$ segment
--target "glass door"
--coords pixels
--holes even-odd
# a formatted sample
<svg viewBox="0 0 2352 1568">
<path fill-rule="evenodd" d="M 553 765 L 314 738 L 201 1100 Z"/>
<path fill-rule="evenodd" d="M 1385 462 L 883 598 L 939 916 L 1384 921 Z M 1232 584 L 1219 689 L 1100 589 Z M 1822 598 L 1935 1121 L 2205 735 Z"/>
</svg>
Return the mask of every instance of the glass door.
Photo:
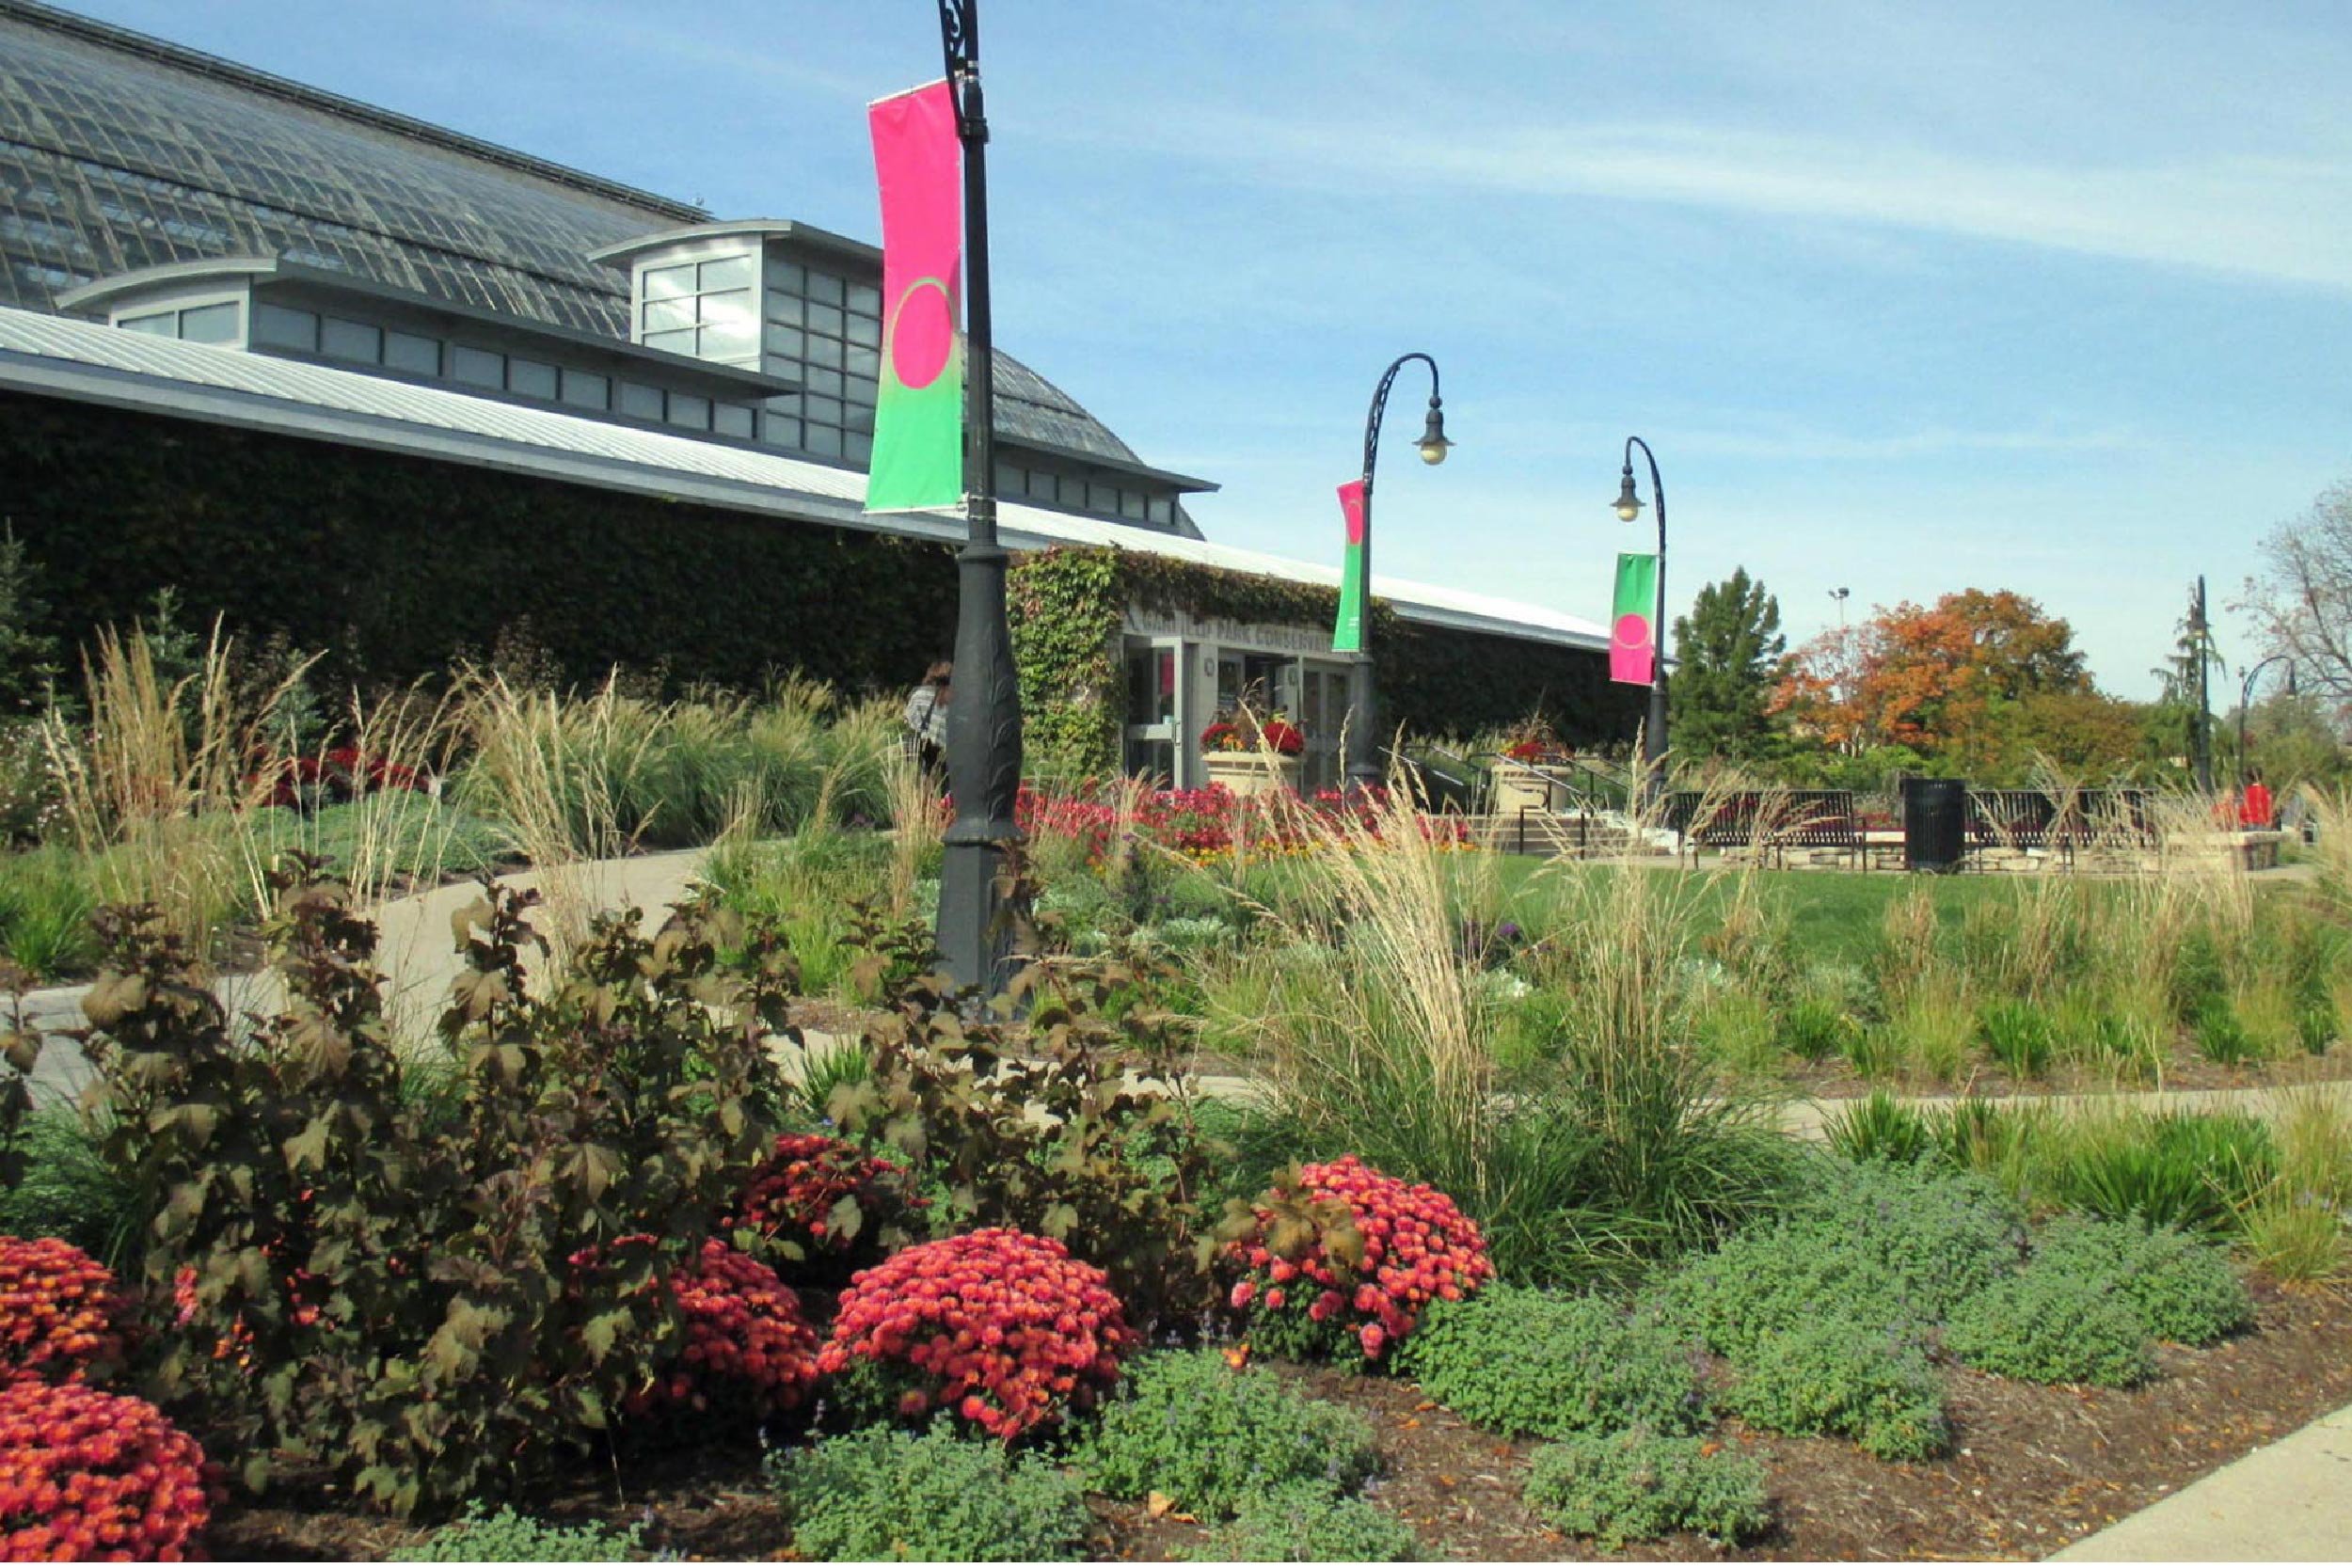
<svg viewBox="0 0 2352 1568">
<path fill-rule="evenodd" d="M 1183 752 L 1181 677 L 1183 647 L 1176 639 L 1130 639 L 1125 643 L 1127 695 L 1122 768 L 1129 776 L 1146 776 L 1165 786 L 1175 782 Z"/>
<path fill-rule="evenodd" d="M 1309 793 L 1343 785 L 1341 742 L 1350 710 L 1349 681 L 1351 671 L 1348 665 L 1301 660 L 1299 671 L 1301 693 L 1297 715 L 1306 748 L 1302 769 L 1302 787 Z"/>
</svg>

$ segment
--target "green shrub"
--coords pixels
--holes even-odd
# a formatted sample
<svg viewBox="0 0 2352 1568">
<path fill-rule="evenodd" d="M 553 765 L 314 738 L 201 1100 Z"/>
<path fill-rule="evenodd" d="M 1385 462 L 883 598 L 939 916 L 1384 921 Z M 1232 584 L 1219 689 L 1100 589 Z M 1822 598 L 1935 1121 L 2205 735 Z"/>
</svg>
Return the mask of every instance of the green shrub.
<svg viewBox="0 0 2352 1568">
<path fill-rule="evenodd" d="M 2035 1239 L 2035 1266 L 2082 1275 L 2129 1298 L 2138 1307 L 2156 1338 L 2189 1345 L 2204 1345 L 2244 1327 L 2252 1320 L 2253 1303 L 2246 1287 L 2218 1246 L 2176 1229 L 2077 1217 L 2055 1222 Z"/>
<path fill-rule="evenodd" d="M 1793 1435 L 1847 1435 L 1878 1459 L 1910 1461 L 1931 1458 L 1945 1450 L 1950 1437 L 1942 1382 L 1914 1339 L 1831 1318 L 1767 1338 L 1758 1346 L 1728 1395 L 1728 1408 L 1755 1426 Z"/>
<path fill-rule="evenodd" d="M 1706 1408 L 1688 1343 L 1651 1319 L 1629 1319 L 1614 1302 L 1494 1283 L 1462 1302 L 1439 1304 L 1401 1348 L 1400 1369 L 1417 1376 L 1425 1392 L 1459 1416 L 1502 1434 L 1558 1438 L 1587 1432 L 1611 1433 L 1640 1426 L 1673 1434 L 1695 1431 Z"/>
<path fill-rule="evenodd" d="M 2234 1066 L 2257 1059 L 2263 1054 L 2260 1045 L 2245 1027 L 2228 995 L 2215 994 L 2204 997 L 2198 1005 L 2192 1024 L 2200 1054 L 2219 1065 Z"/>
<path fill-rule="evenodd" d="M 2003 1280 L 1963 1305 L 1947 1326 L 1945 1348 L 1968 1365 L 1992 1373 L 2040 1383 L 2127 1387 L 2146 1380 L 2155 1370 L 2146 1321 L 2132 1301 L 2110 1294 L 2104 1281 L 2062 1269 L 2036 1266 Z"/>
<path fill-rule="evenodd" d="M 2042 1077 L 2055 1053 L 2056 1036 L 2048 1013 L 2037 1004 L 2024 1000 L 2006 1000 L 1988 1005 L 1979 1015 L 1979 1028 L 1988 1053 L 2015 1077 L 2023 1079 Z"/>
<path fill-rule="evenodd" d="M 1613 1551 L 1631 1540 L 1648 1540 L 1687 1528 L 1728 1546 L 1762 1533 L 1772 1522 L 1759 1463 L 1724 1450 L 1708 1451 L 1698 1437 L 1663 1437 L 1639 1431 L 1606 1436 L 1577 1437 L 1540 1449 L 1531 1457 L 1525 1497 L 1531 1507 L 1565 1533 L 1596 1538 Z"/>
<path fill-rule="evenodd" d="M 98 900 L 91 860 L 62 847 L 46 847 L 0 857 L 0 952 L 39 981 L 87 974 L 95 968 L 102 952 L 91 921 Z"/>
<path fill-rule="evenodd" d="M 1942 1322 L 1958 1303 L 1991 1285 L 2022 1256 L 2023 1225 L 2010 1200 L 1988 1180 L 1933 1165 L 1855 1163 L 1821 1158 L 1807 1171 L 1807 1192 L 1783 1222 L 1737 1235 L 1715 1253 L 1689 1261 L 1661 1283 L 1657 1296 L 1669 1320 L 1695 1333 L 1716 1353 L 1745 1363 L 1766 1338 L 1831 1316 L 1880 1332 L 1915 1329 Z"/>
<path fill-rule="evenodd" d="M 1419 1539 L 1406 1523 L 1361 1497 L 1336 1496 L 1316 1484 L 1294 1482 L 1245 1498 L 1233 1522 L 1214 1534 L 1196 1560 L 1367 1562 L 1418 1560 Z"/>
<path fill-rule="evenodd" d="M 1208 1517 L 1229 1517 L 1251 1497 L 1295 1481 L 1312 1481 L 1329 1493 L 1352 1494 L 1376 1466 L 1373 1432 L 1362 1417 L 1341 1406 L 1306 1398 L 1265 1369 L 1232 1370 L 1219 1351 L 1206 1350 L 1147 1356 L 1132 1368 L 1120 1395 L 1103 1408 L 1099 1426 L 1079 1448 L 1074 1459 L 1095 1489 L 1114 1497 L 1139 1498 L 1155 1490 L 1171 1497 L 1177 1507 Z"/>
<path fill-rule="evenodd" d="M 1865 1099 L 1847 1102 L 1827 1118 L 1823 1132 L 1831 1151 L 1851 1162 L 1878 1161 L 1912 1164 L 1932 1154 L 1934 1146 L 1923 1115 L 1884 1089 L 1876 1089 Z"/>
<path fill-rule="evenodd" d="M 2012 1199 L 1989 1179 L 1931 1164 L 1910 1165 L 1827 1161 L 1813 1175 L 1795 1209 L 1796 1219 L 1819 1227 L 1825 1244 L 1859 1251 L 1886 1270 L 1914 1309 L 1928 1321 L 1942 1320 L 1959 1301 L 1988 1286 L 2020 1259 L 2025 1237 L 2023 1216 Z"/>
<path fill-rule="evenodd" d="M 2334 1001 L 2323 989 L 2306 990 L 2298 999 L 2296 1011 L 2296 1024 L 2298 1042 L 2306 1053 L 2316 1055 L 2325 1053 L 2337 1036 L 2342 1023 Z"/>
<path fill-rule="evenodd" d="M 596 1523 L 568 1527 L 545 1524 L 503 1506 L 492 1514 L 477 1504 L 469 1505 L 464 1516 L 433 1531 L 423 1542 L 392 1553 L 388 1560 L 425 1562 L 611 1562 L 649 1560 L 639 1526 L 618 1533 Z"/>
<path fill-rule="evenodd" d="M 1035 1454 L 1011 1455 L 997 1442 L 960 1437 L 944 1424 L 920 1436 L 890 1428 L 868 1428 L 771 1457 L 769 1468 L 793 1526 L 793 1547 L 804 1558 L 820 1560 L 957 1561 L 1069 1560 L 1083 1544 L 1090 1520 L 1078 1482 Z"/>
<path fill-rule="evenodd" d="M 1784 1048 L 1807 1062 L 1820 1062 L 1845 1056 L 1861 1032 L 1861 1024 L 1835 1000 L 1820 996 L 1803 996 L 1789 1006 L 1780 1019 L 1780 1038 Z"/>
</svg>

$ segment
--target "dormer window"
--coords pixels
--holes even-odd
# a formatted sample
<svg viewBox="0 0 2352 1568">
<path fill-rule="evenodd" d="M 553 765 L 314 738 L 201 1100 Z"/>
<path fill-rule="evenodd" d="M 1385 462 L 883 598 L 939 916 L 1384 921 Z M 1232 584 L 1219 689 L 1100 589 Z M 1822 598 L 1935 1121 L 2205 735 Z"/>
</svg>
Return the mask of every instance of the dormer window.
<svg viewBox="0 0 2352 1568">
<path fill-rule="evenodd" d="M 639 341 L 644 346 L 721 362 L 756 362 L 760 353 L 757 309 L 757 270 L 752 254 L 739 253 L 717 258 L 648 267 L 642 272 L 639 304 Z"/>
</svg>

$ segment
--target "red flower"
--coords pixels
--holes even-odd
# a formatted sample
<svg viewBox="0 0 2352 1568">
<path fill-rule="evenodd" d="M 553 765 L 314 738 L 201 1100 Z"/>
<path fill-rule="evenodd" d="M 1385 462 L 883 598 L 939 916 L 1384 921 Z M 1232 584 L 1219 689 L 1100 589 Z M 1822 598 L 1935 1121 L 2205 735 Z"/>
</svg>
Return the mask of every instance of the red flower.
<svg viewBox="0 0 2352 1568">
<path fill-rule="evenodd" d="M 0 1386 L 0 1560 L 182 1561 L 193 1557 L 219 1488 L 199 1446 L 144 1401 L 105 1393 L 77 1383 L 56 1385 L 23 1378 Z"/>
<path fill-rule="evenodd" d="M 80 1379 L 94 1363 L 104 1368 L 121 1360 L 132 1322 L 132 1307 L 108 1270 L 75 1246 L 55 1237 L 26 1241 L 0 1235 L 0 1380 L 25 1373 Z"/>
</svg>

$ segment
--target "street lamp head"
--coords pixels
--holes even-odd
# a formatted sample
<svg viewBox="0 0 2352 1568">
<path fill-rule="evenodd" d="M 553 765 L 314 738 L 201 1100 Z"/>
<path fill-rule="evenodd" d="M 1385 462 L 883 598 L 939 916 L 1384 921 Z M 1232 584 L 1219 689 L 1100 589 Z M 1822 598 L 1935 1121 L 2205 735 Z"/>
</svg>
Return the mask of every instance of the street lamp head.
<svg viewBox="0 0 2352 1568">
<path fill-rule="evenodd" d="M 2285 691 L 2290 698 L 2299 696 L 2296 666 L 2291 659 L 2287 665 Z"/>
<path fill-rule="evenodd" d="M 1644 506 L 1636 492 L 1633 474 L 1629 463 L 1623 471 L 1620 493 L 1614 504 L 1616 515 L 1624 521 L 1630 522 L 1637 519 Z"/>
<path fill-rule="evenodd" d="M 1438 401 L 1434 397 L 1429 406 L 1422 434 L 1418 444 L 1419 454 L 1425 464 L 1435 466 L 1444 462 L 1449 449 L 1453 444 L 1444 434 L 1442 412 Z"/>
</svg>

